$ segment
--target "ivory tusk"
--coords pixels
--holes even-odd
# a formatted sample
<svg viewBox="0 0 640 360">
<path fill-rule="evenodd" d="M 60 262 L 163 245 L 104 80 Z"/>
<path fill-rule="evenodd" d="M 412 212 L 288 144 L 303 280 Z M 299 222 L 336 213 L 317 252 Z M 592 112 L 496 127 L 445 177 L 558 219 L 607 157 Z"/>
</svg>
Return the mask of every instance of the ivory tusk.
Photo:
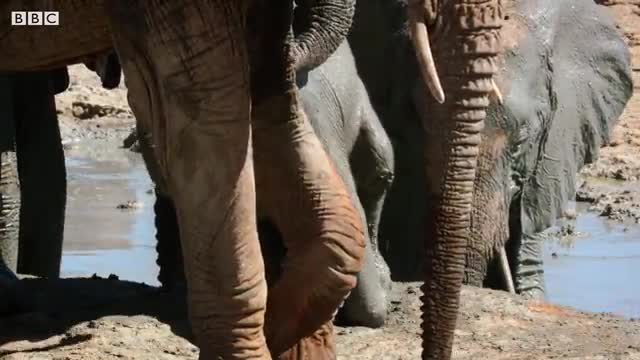
<svg viewBox="0 0 640 360">
<path fill-rule="evenodd" d="M 499 257 L 501 268 L 506 286 L 509 293 L 514 294 L 516 293 L 514 284 L 512 276 L 505 247 L 503 245 L 500 249 Z"/>
<path fill-rule="evenodd" d="M 445 102 L 445 97 L 435 65 L 429 41 L 429 36 L 427 27 L 425 23 L 424 14 L 416 9 L 424 9 L 420 6 L 412 6 L 409 10 L 409 23 L 412 39 L 415 49 L 417 58 L 422 72 L 423 78 L 432 96 L 440 103 Z"/>
<path fill-rule="evenodd" d="M 497 84 L 493 78 L 492 81 L 492 86 L 491 93 L 497 100 L 500 105 L 504 104 L 503 103 L 503 97 L 499 88 L 497 85 Z"/>
</svg>

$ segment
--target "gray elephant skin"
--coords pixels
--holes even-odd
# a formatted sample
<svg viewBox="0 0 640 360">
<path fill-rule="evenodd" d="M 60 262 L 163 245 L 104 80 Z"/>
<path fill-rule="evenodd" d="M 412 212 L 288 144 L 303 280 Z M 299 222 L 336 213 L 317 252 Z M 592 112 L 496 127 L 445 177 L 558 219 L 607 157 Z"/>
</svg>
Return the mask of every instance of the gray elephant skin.
<svg viewBox="0 0 640 360">
<path fill-rule="evenodd" d="M 608 141 L 610 128 L 615 124 L 632 93 L 630 58 L 628 50 L 606 9 L 588 0 L 523 0 L 507 2 L 503 40 L 505 47 L 496 81 L 503 95 L 502 105 L 494 98 L 487 115 L 475 183 L 471 223 L 472 233 L 466 254 L 465 282 L 474 285 L 485 285 L 505 289 L 505 284 L 497 274 L 495 255 L 499 247 L 506 246 L 517 293 L 532 297 L 542 297 L 544 293 L 541 232 L 552 225 L 575 194 L 576 179 L 579 169 L 596 159 L 599 147 Z M 372 103 L 392 141 L 396 162 L 395 180 L 385 202 L 381 224 L 379 244 L 395 280 L 419 280 L 422 274 L 424 216 L 431 216 L 425 206 L 425 173 L 418 165 L 424 158 L 433 160 L 426 170 L 426 180 L 439 173 L 440 141 L 440 123 L 445 120 L 437 108 L 423 100 L 424 89 L 419 79 L 419 72 L 404 25 L 406 19 L 404 1 L 384 0 L 358 1 L 352 30 L 349 38 L 360 74 L 368 90 Z"/>
</svg>

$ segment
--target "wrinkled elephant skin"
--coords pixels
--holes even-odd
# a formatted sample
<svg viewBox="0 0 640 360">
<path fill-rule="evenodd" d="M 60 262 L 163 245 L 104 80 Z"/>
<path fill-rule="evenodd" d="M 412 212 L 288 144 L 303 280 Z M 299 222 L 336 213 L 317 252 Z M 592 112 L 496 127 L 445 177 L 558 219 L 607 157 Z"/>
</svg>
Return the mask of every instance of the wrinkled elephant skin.
<svg viewBox="0 0 640 360">
<path fill-rule="evenodd" d="M 285 270 L 279 282 L 267 293 L 263 262 L 256 231 L 255 191 L 252 154 L 250 117 L 255 122 L 262 118 L 259 108 L 266 107 L 279 119 L 264 126 L 280 147 L 282 170 L 308 168 L 309 182 L 293 185 L 288 192 L 301 198 L 291 203 L 301 206 L 294 214 L 304 214 L 303 210 L 316 210 L 304 202 L 304 191 L 311 191 L 324 180 L 335 178 L 320 152 L 313 158 L 307 158 L 314 136 L 297 137 L 288 132 L 271 132 L 271 128 L 286 130 L 301 117 L 295 112 L 292 122 L 287 121 L 297 94 L 286 79 L 286 56 L 275 56 L 273 91 L 258 93 L 260 77 L 249 84 L 249 56 L 244 39 L 246 4 L 201 4 L 200 7 L 164 4 L 158 9 L 140 9 L 142 14 L 159 24 L 170 24 L 181 16 L 188 20 L 189 26 L 169 26 L 158 34 L 152 29 L 140 29 L 140 22 L 119 21 L 115 38 L 129 90 L 132 108 L 152 134 L 161 175 L 176 206 L 185 264 L 191 321 L 201 349 L 200 358 L 231 357 L 243 353 L 243 358 L 267 358 L 269 353 L 279 354 L 292 347 L 311 352 L 332 351 L 330 329 L 321 329 L 324 341 L 315 344 L 313 335 L 320 326 L 331 319 L 331 315 L 354 284 L 362 252 L 349 246 L 350 240 L 359 238 L 359 221 L 351 221 L 345 216 L 352 207 L 349 198 L 332 193 L 341 188 L 340 184 L 325 183 L 323 191 L 326 197 L 343 202 L 342 222 L 347 228 L 331 233 L 321 227 L 312 233 L 327 237 L 319 239 L 315 255 L 293 244 L 301 240 L 312 241 L 302 233 L 292 234 L 290 252 L 299 255 L 291 258 L 293 271 Z M 319 286 L 300 288 L 302 273 L 295 272 L 294 260 L 319 260 L 318 266 L 327 266 L 327 273 L 317 272 L 318 281 L 306 281 Z M 164 37 L 185 39 L 175 53 L 168 53 L 161 45 Z M 322 244 L 332 244 L 331 261 L 322 260 Z M 278 37 L 287 33 L 275 26 L 273 43 L 278 46 Z M 113 17 L 119 20 L 133 12 L 128 7 Z M 330 226 L 341 223 L 326 219 L 318 225 Z M 285 53 L 286 49 L 266 45 L 266 49 Z M 335 269 L 332 264 L 344 259 L 350 261 Z M 144 63 L 144 58 L 156 60 L 153 68 Z M 249 101 L 253 92 L 253 115 L 249 111 Z M 289 173 L 288 181 L 299 180 L 295 173 Z M 333 205 L 319 202 L 319 206 L 333 209 Z M 165 79 L 161 84 L 153 83 L 153 78 Z M 299 339 L 308 336 L 307 340 L 295 346 Z M 348 250 L 344 255 L 334 251 Z M 334 248 L 338 243 L 347 247 Z M 277 95 L 286 89 L 286 95 Z"/>
<path fill-rule="evenodd" d="M 393 178 L 393 155 L 390 142 L 370 104 L 367 93 L 357 74 L 351 51 L 347 43 L 343 42 L 334 54 L 323 64 L 310 72 L 298 73 L 298 81 L 303 108 L 314 131 L 336 166 L 336 170 L 345 183 L 355 201 L 362 222 L 368 225 L 366 231 L 367 245 L 363 270 L 359 273 L 357 286 L 351 293 L 340 313 L 342 320 L 349 324 L 373 327 L 381 327 L 386 319 L 390 286 L 389 270 L 378 249 L 377 236 L 380 215 L 386 192 Z M 258 185 L 258 202 L 262 194 L 270 193 Z"/>
<path fill-rule="evenodd" d="M 497 82 L 505 95 L 504 105 L 493 107 L 488 117 L 487 126 L 506 135 L 507 143 L 501 155 L 502 165 L 492 161 L 494 173 L 502 174 L 503 182 L 502 187 L 492 187 L 491 192 L 502 192 L 512 211 L 512 218 L 504 217 L 511 222 L 508 247 L 513 259 L 513 270 L 518 292 L 533 297 L 541 297 L 544 293 L 542 254 L 542 239 L 538 234 L 553 225 L 566 209 L 569 201 L 574 199 L 578 172 L 583 166 L 596 161 L 599 147 L 608 142 L 610 131 L 616 123 L 633 92 L 629 51 L 607 9 L 589 1 L 563 0 L 518 1 L 508 14 L 507 30 L 511 37 L 505 38 L 504 70 L 498 75 Z"/>
<path fill-rule="evenodd" d="M 389 270 L 378 249 L 377 236 L 381 212 L 385 196 L 393 180 L 393 155 L 390 141 L 370 103 L 365 89 L 357 73 L 349 45 L 345 40 L 327 61 L 312 71 L 299 71 L 297 77 L 302 105 L 312 127 L 335 166 L 337 171 L 353 198 L 362 222 L 367 224 L 365 235 L 367 243 L 363 269 L 358 275 L 357 285 L 339 311 L 338 317 L 342 324 L 376 327 L 381 327 L 386 319 L 389 305 L 388 294 L 391 284 Z M 156 186 L 157 201 L 154 208 L 156 215 L 158 261 L 160 271 L 158 279 L 166 290 L 180 288 L 183 280 L 181 250 L 178 243 L 177 224 L 171 199 L 165 194 L 161 184 Z M 279 276 L 281 263 L 286 252 L 282 240 L 282 231 L 287 232 L 292 222 L 281 223 L 285 230 L 278 229 L 269 215 L 275 211 L 266 206 L 279 207 L 279 203 L 267 204 L 260 201 L 260 197 L 268 197 L 268 192 L 257 184 L 256 190 L 258 199 L 258 228 L 264 260 L 267 268 L 267 281 L 271 282 Z M 158 173 L 152 150 L 144 140 L 140 147 L 147 167 L 152 174 Z M 274 167 L 269 162 L 255 167 Z M 140 139 L 136 131 L 131 137 Z M 262 132 L 256 132 L 257 138 Z"/>
<path fill-rule="evenodd" d="M 478 212 L 483 207 L 509 209 L 516 201 L 521 189 L 516 184 L 534 172 L 537 153 L 543 138 L 548 139 L 550 119 L 574 136 L 580 135 L 579 126 L 584 122 L 590 135 L 584 139 L 578 138 L 569 154 L 581 149 L 585 153 L 575 161 L 563 160 L 554 172 L 565 176 L 566 185 L 556 182 L 557 204 L 565 204 L 572 197 L 575 180 L 575 170 L 596 159 L 597 148 L 608 140 L 608 130 L 615 124 L 631 93 L 631 86 L 628 50 L 605 9 L 586 1 L 564 0 L 557 2 L 532 1 L 525 7 L 525 1 L 517 1 L 505 11 L 510 20 L 504 22 L 509 34 L 504 40 L 506 48 L 496 80 L 504 98 L 502 106 L 493 101 L 488 114 L 482 141 L 475 187 L 473 219 L 479 224 L 487 224 L 486 217 L 491 216 L 495 229 L 477 229 L 485 240 L 475 239 L 468 250 L 466 282 L 476 285 L 486 282 L 486 270 L 499 240 L 502 244 L 513 234 L 521 212 L 519 206 L 497 221 L 490 211 Z M 382 27 L 371 29 L 371 23 L 384 24 L 390 27 L 401 27 L 404 14 L 395 2 L 384 0 L 385 7 L 359 4 L 356 14 L 356 25 L 349 39 L 363 80 L 370 94 L 372 102 L 392 140 L 398 170 L 383 212 L 380 234 L 381 247 L 395 280 L 417 280 L 420 275 L 422 226 L 421 220 L 425 205 L 420 202 L 424 175 L 413 166 L 423 158 L 424 133 L 420 130 L 420 121 L 432 121 L 429 103 L 414 100 L 422 95 L 415 62 L 407 39 L 383 36 L 392 32 Z M 547 226 L 559 213 L 546 205 L 534 206 L 537 195 L 530 193 L 527 213 L 533 218 L 526 221 L 537 226 L 526 231 L 532 238 Z M 535 264 L 534 274 L 541 270 L 540 254 L 530 251 L 521 259 L 509 253 L 514 271 L 523 263 Z M 584 69 L 581 77 L 574 78 L 562 85 L 566 77 L 554 69 L 559 66 L 571 69 Z M 587 39 L 574 40 L 577 31 L 585 31 L 600 41 L 586 43 Z M 558 93 L 551 85 L 577 89 L 586 95 L 568 98 L 574 89 Z M 540 239 L 528 238 L 521 247 L 533 246 L 539 249 Z M 527 274 L 515 272 L 516 280 L 536 284 L 538 280 L 526 280 Z M 376 35 L 378 47 L 373 46 L 364 35 L 367 31 Z M 569 41 L 576 41 L 573 52 L 561 53 Z M 570 23 L 577 23 L 574 32 L 567 32 Z M 392 20 L 380 16 L 389 13 L 396 15 Z M 608 70 L 605 74 L 595 73 L 596 68 Z M 542 187 L 549 186 L 549 178 L 540 183 Z M 575 71 L 566 71 L 566 75 L 577 76 Z M 587 76 L 597 80 L 587 84 Z M 559 140 L 548 145 L 557 148 Z M 557 97 L 548 96 L 551 89 Z M 560 21 L 564 16 L 572 20 Z M 535 25 L 545 22 L 546 27 Z M 517 245 L 509 240 L 508 246 Z M 389 97 L 387 88 L 393 89 Z M 507 220 L 516 221 L 510 226 Z"/>
<path fill-rule="evenodd" d="M 296 61 L 298 83 L 302 105 L 316 134 L 335 165 L 338 173 L 347 187 L 363 223 L 367 224 L 365 235 L 367 243 L 363 269 L 358 275 L 357 285 L 338 314 L 341 323 L 373 327 L 381 327 L 386 319 L 389 302 L 387 296 L 391 286 L 389 270 L 379 252 L 377 241 L 378 226 L 385 195 L 393 179 L 393 154 L 389 140 L 370 104 L 366 91 L 358 75 L 349 46 L 344 40 L 334 54 L 321 65 L 310 71 Z M 150 133 L 140 123 L 133 137 L 138 139 L 145 163 L 156 185 L 157 200 L 155 207 L 158 245 L 159 280 L 165 289 L 170 290 L 181 287 L 183 276 L 181 272 L 182 257 L 177 238 L 177 225 L 173 214 L 175 210 L 167 191 L 165 182 L 160 175 L 159 167 L 153 153 Z M 264 205 L 257 208 L 260 221 L 258 227 L 267 269 L 273 264 L 274 271 L 267 271 L 267 279 L 277 275 L 284 252 L 280 232 L 288 229 L 275 229 L 268 215 L 274 211 Z M 298 7 L 298 32 L 305 31 L 303 7 Z M 307 64 L 314 64 L 324 58 L 324 54 L 308 54 L 313 58 L 303 62 Z M 312 6 L 319 13 L 329 2 L 324 1 Z M 297 35 L 294 45 L 298 47 L 307 37 Z M 256 190 L 259 204 L 261 194 L 268 194 L 259 185 Z M 255 44 L 254 53 L 260 53 L 262 44 Z M 286 227 L 297 226 L 290 221 L 279 225 Z M 262 131 L 256 131 L 253 138 L 261 138 Z M 281 206 L 279 202 L 274 202 L 271 206 Z M 259 150 L 257 157 L 265 150 Z M 320 52 L 329 51 L 321 48 Z"/>
</svg>

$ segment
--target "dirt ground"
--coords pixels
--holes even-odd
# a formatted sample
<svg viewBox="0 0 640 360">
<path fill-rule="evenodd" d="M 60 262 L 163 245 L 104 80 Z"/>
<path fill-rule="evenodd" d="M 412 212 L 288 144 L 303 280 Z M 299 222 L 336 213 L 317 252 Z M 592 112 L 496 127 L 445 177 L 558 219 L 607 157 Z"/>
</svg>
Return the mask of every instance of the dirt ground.
<svg viewBox="0 0 640 360">
<path fill-rule="evenodd" d="M 159 293 L 157 289 L 141 284 L 113 279 L 65 279 L 51 282 L 35 279 L 25 279 L 21 290 L 31 302 L 18 304 L 25 310 L 18 315 L 0 318 L 0 359 L 14 360 L 31 359 L 197 359 L 198 349 L 191 343 L 183 300 L 175 295 Z M 591 314 L 537 302 L 529 302 L 502 292 L 465 287 L 462 294 L 462 305 L 455 341 L 454 359 L 640 359 L 640 320 L 628 320 L 605 314 Z M 615 221 L 640 223 L 640 135 L 640 94 L 636 91 L 613 134 L 611 143 L 602 149 L 598 161 L 582 171 L 582 182 L 576 200 L 591 203 L 591 209 Z M 68 150 L 83 139 L 107 140 L 124 139 L 134 127 L 134 120 L 126 101 L 126 90 L 123 85 L 112 91 L 102 89 L 95 75 L 80 65 L 72 67 L 70 89 L 57 97 L 63 142 Z M 393 308 L 387 325 L 383 329 L 336 328 L 339 359 L 419 359 L 419 289 L 415 283 L 395 283 L 392 297 Z M 633 56 L 635 90 L 640 87 L 640 0 L 604 1 L 618 19 L 620 30 L 625 34 Z"/>
<path fill-rule="evenodd" d="M 105 359 L 197 359 L 198 349 L 188 341 L 190 335 L 185 317 L 185 306 L 179 297 L 168 294 L 159 294 L 155 288 L 135 283 L 105 279 L 68 279 L 55 282 L 28 280 L 24 290 L 32 295 L 33 303 L 23 305 L 35 310 L 10 318 L 0 318 L 0 358 L 8 360 L 38 359 L 92 360 Z M 583 313 L 542 303 L 526 302 L 519 297 L 484 289 L 465 287 L 462 294 L 462 307 L 456 332 L 455 359 L 640 359 L 640 321 L 630 321 L 607 315 Z M 394 284 L 392 299 L 394 306 L 388 323 L 383 329 L 353 328 L 336 328 L 339 359 L 419 359 L 419 305 L 417 284 Z"/>
</svg>

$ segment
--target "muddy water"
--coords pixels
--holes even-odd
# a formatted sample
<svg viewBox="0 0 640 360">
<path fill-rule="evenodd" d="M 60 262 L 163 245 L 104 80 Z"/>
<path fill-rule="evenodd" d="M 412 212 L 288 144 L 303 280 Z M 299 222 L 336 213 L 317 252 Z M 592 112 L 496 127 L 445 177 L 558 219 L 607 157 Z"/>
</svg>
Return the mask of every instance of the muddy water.
<svg viewBox="0 0 640 360">
<path fill-rule="evenodd" d="M 121 149 L 113 144 L 98 146 L 94 142 L 90 148 L 81 144 L 75 149 L 67 150 L 68 194 L 67 214 L 62 272 L 63 276 L 89 276 L 95 273 L 105 277 L 112 273 L 116 274 L 122 279 L 137 281 L 157 285 L 157 272 L 153 218 L 153 195 L 148 192 L 152 187 L 140 155 Z M 548 298 L 552 302 L 583 310 L 599 312 L 610 312 L 629 317 L 640 317 L 640 282 L 637 278 L 640 270 L 640 225 L 625 226 L 608 222 L 592 213 L 584 213 L 579 207 L 580 215 L 576 222 L 576 230 L 586 234 L 569 241 L 550 240 L 546 243 L 544 255 Z M 130 210 L 121 210 L 116 207 L 128 201 L 136 201 L 142 204 L 141 208 Z"/>
<path fill-rule="evenodd" d="M 548 241 L 545 245 L 544 257 L 548 300 L 554 303 L 571 306 L 577 309 L 598 312 L 610 312 L 627 317 L 640 318 L 640 282 L 637 277 L 640 272 L 640 225 L 624 225 L 612 222 L 594 213 L 584 212 L 584 208 L 578 206 L 579 215 L 575 223 L 575 229 L 579 234 L 572 239 L 554 240 Z"/>
<path fill-rule="evenodd" d="M 152 186 L 140 155 L 118 148 L 116 143 L 97 144 L 93 142 L 91 147 L 81 144 L 65 152 L 68 177 L 68 198 L 67 203 L 64 246 L 61 270 L 63 276 L 88 276 L 95 273 L 105 277 L 113 273 L 124 279 L 159 285 L 156 279 L 157 273 L 153 218 L 153 195 L 148 193 Z M 118 206 L 133 200 L 143 207 L 121 210 Z"/>
</svg>

